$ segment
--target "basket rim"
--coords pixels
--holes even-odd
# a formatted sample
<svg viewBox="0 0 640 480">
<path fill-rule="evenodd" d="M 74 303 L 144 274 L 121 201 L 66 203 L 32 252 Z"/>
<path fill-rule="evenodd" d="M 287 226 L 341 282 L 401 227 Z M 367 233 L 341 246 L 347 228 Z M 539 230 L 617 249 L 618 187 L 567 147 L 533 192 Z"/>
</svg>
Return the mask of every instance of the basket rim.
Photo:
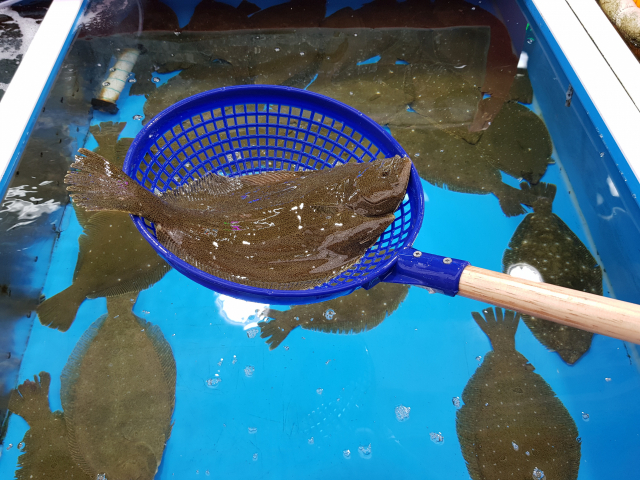
<svg viewBox="0 0 640 480">
<path fill-rule="evenodd" d="M 165 109 L 148 122 L 136 136 L 125 157 L 123 171 L 139 184 L 135 174 L 141 159 L 155 139 L 178 122 L 175 117 L 192 118 L 185 114 L 194 107 L 208 103 L 221 103 L 205 108 L 209 110 L 234 104 L 235 100 L 243 99 L 242 103 L 260 103 L 269 104 L 291 98 L 304 104 L 311 103 L 323 110 L 339 116 L 338 120 L 371 139 L 371 135 L 383 138 L 394 155 L 408 156 L 400 144 L 383 128 L 363 113 L 346 104 L 317 93 L 290 87 L 271 85 L 238 85 L 205 91 L 186 98 Z M 197 283 L 223 294 L 247 300 L 273 304 L 302 304 L 328 300 L 351 292 L 360 287 L 370 288 L 379 282 L 394 265 L 400 252 L 412 245 L 418 235 L 424 216 L 424 195 L 416 167 L 412 164 L 407 192 L 411 206 L 412 226 L 405 240 L 392 252 L 387 260 L 381 260 L 374 269 L 348 282 L 343 281 L 333 286 L 324 285 L 305 290 L 279 290 L 254 287 L 222 279 L 198 269 L 166 249 L 148 230 L 142 217 L 130 215 L 137 229 L 152 247 L 174 268 Z M 274 101 L 253 101 L 251 96 L 262 97 L 272 95 Z M 366 133 L 361 131 L 361 126 L 365 127 Z"/>
</svg>

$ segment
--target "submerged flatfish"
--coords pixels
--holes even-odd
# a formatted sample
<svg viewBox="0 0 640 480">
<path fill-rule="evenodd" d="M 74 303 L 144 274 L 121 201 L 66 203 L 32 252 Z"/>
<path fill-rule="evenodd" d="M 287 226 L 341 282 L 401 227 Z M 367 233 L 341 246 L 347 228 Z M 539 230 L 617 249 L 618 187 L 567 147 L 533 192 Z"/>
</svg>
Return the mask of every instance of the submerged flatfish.
<svg viewBox="0 0 640 480">
<path fill-rule="evenodd" d="M 470 477 L 474 480 L 543 479 L 575 480 L 578 475 L 581 451 L 576 424 L 566 408 L 544 379 L 534 371 L 534 367 L 515 348 L 515 337 L 520 315 L 512 311 L 497 308 L 484 310 L 484 317 L 473 311 L 474 320 L 490 339 L 493 351 L 489 352 L 464 389 L 462 396 L 464 404 L 457 412 L 456 427 L 458 437 Z"/>
<path fill-rule="evenodd" d="M 71 173 L 64 177 L 74 201 L 88 210 L 115 210 L 140 215 L 154 222 L 158 240 L 170 251 L 195 267 L 221 278 L 262 288 L 299 289 L 311 288 L 334 277 L 355 263 L 395 219 L 393 212 L 404 198 L 411 170 L 411 161 L 407 158 L 378 159 L 369 163 L 352 163 L 319 171 L 282 171 L 232 178 L 212 174 L 167 192 L 160 197 L 153 195 L 123 173 L 113 169 L 105 159 L 82 148 Z"/>
<path fill-rule="evenodd" d="M 546 171 L 548 165 L 554 162 L 551 158 L 553 148 L 550 135 L 543 121 L 534 113 L 526 107 L 514 102 L 508 102 L 502 108 L 478 143 L 478 147 L 482 150 L 488 160 L 499 169 L 515 178 L 522 178 L 531 184 L 537 184 Z"/>
<path fill-rule="evenodd" d="M 142 237 L 127 214 L 120 212 L 93 212 L 85 226 L 84 231 L 79 238 L 79 252 L 72 285 L 46 300 L 36 308 L 41 324 L 64 331 L 69 329 L 82 302 L 87 298 L 109 297 L 144 290 L 160 280 L 171 269 L 168 265 Z"/>
<path fill-rule="evenodd" d="M 543 282 L 598 295 L 603 295 L 602 272 L 595 259 L 584 244 L 559 217 L 552 212 L 550 199 L 540 198 L 533 204 L 534 212 L 527 215 L 516 230 L 503 257 L 503 271 L 508 274 L 522 268 L 529 270 L 533 267 Z M 573 364 L 590 348 L 593 334 L 576 328 L 562 325 L 527 315 L 522 315 L 524 321 L 538 340 L 548 348 L 556 351 L 566 363 Z"/>
<path fill-rule="evenodd" d="M 492 194 L 496 196 L 505 215 L 512 216 L 523 214 L 525 210 L 520 203 L 527 203 L 521 190 L 512 187 L 504 183 L 498 169 L 490 163 L 484 154 L 476 145 L 472 145 L 460 138 L 437 128 L 420 126 L 411 127 L 391 127 L 391 133 L 413 160 L 418 172 L 422 178 L 439 187 L 459 192 L 478 194 Z"/>
<path fill-rule="evenodd" d="M 315 304 L 294 306 L 286 311 L 270 309 L 264 314 L 271 320 L 259 324 L 262 338 L 266 338 L 271 350 L 277 348 L 286 338 L 292 330 L 299 326 L 304 329 L 329 333 L 360 333 L 374 328 L 395 311 L 405 299 L 409 289 L 408 285 L 388 283 L 380 283 L 370 290 L 358 289 L 350 295 Z"/>
<path fill-rule="evenodd" d="M 51 380 L 50 374 L 42 371 L 39 376 L 35 376 L 33 381 L 27 380 L 11 393 L 8 409 L 21 417 L 28 423 L 29 427 L 22 441 L 24 447 L 18 459 L 19 468 L 15 473 L 16 480 L 44 479 L 58 479 L 89 480 L 93 477 L 85 473 L 72 458 L 68 447 L 67 428 L 64 414 L 60 411 L 51 412 L 49 401 L 49 388 Z"/>
<path fill-rule="evenodd" d="M 74 349 L 61 375 L 61 399 L 67 425 L 69 448 L 73 459 L 92 479 L 103 473 L 107 479 L 153 479 L 161 460 L 165 445 L 171 433 L 171 421 L 175 400 L 176 367 L 171 348 L 159 328 L 135 316 L 131 311 L 133 303 L 130 295 L 107 299 L 108 314 L 102 317 L 89 327 Z"/>
</svg>

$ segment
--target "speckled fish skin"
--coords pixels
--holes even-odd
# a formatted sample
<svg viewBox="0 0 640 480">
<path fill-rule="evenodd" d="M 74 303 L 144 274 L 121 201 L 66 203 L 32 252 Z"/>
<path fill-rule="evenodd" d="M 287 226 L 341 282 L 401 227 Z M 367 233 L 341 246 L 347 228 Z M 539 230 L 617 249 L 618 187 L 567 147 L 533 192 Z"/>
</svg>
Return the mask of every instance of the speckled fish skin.
<svg viewBox="0 0 640 480">
<path fill-rule="evenodd" d="M 470 477 L 474 480 L 486 480 L 531 479 L 536 468 L 542 472 L 545 479 L 576 480 L 580 464 L 581 447 L 575 422 L 563 404 L 543 378 L 534 372 L 534 368 L 523 355 L 515 350 L 515 335 L 520 317 L 516 312 L 496 308 L 483 310 L 484 316 L 473 311 L 474 320 L 491 340 L 493 351 L 489 352 L 465 387 L 462 396 L 464 404 L 456 415 L 456 430 Z"/>
<path fill-rule="evenodd" d="M 506 274 L 513 265 L 526 264 L 535 268 L 540 274 L 544 282 L 597 295 L 603 295 L 602 272 L 595 259 L 584 244 L 558 216 L 552 213 L 551 202 L 547 199 L 540 199 L 533 204 L 534 212 L 527 215 L 517 228 L 503 257 L 503 270 Z M 565 362 L 572 364 L 579 360 L 590 347 L 593 334 L 582 330 L 529 316 L 523 314 L 523 320 L 538 340 L 548 348 L 557 352 Z"/>
<path fill-rule="evenodd" d="M 85 299 L 90 298 L 107 297 L 144 290 L 158 281 L 171 269 L 168 265 L 140 235 L 128 215 L 121 212 L 97 212 L 90 216 L 83 233 L 78 240 L 80 248 L 72 285 L 46 300 L 36 308 L 41 324 L 66 332 L 73 323 L 78 309 Z"/>
<path fill-rule="evenodd" d="M 51 378 L 48 372 L 40 372 L 39 377 L 34 375 L 34 381 L 26 380 L 12 392 L 8 408 L 13 413 L 22 417 L 29 425 L 29 429 L 22 440 L 24 446 L 21 454 L 18 458 L 19 467 L 15 474 L 15 480 L 50 479 L 89 480 L 93 478 L 86 474 L 72 458 L 68 447 L 67 426 L 63 412 L 59 411 L 51 412 L 48 397 Z"/>
<path fill-rule="evenodd" d="M 505 215 L 513 216 L 522 215 L 525 211 L 521 204 L 526 201 L 521 191 L 502 182 L 500 171 L 490 163 L 484 154 L 476 145 L 472 145 L 460 138 L 438 128 L 415 125 L 410 127 L 392 127 L 391 132 L 413 160 L 421 178 L 439 187 L 465 193 L 482 194 L 495 194 Z"/>
<path fill-rule="evenodd" d="M 156 473 L 172 426 L 171 419 L 175 402 L 176 367 L 173 354 L 160 329 L 135 316 L 131 311 L 134 299 L 127 295 L 107 299 L 108 314 L 94 323 L 78 342 L 61 375 L 61 399 L 68 428 L 69 449 L 74 460 L 92 479 L 103 473 L 109 480 L 152 480 Z"/>
<path fill-rule="evenodd" d="M 117 210 L 143 216 L 155 223 L 158 240 L 169 250 L 195 267 L 224 279 L 263 288 L 294 289 L 310 288 L 333 278 L 356 262 L 395 219 L 393 212 L 404 198 L 411 170 L 411 161 L 407 158 L 379 159 L 369 163 L 352 163 L 320 171 L 295 172 L 281 171 L 235 178 L 210 175 L 166 193 L 161 197 L 154 196 L 123 173 L 113 169 L 105 159 L 87 150 L 79 150 L 85 157 L 77 157 L 74 167 L 80 171 L 69 172 L 65 180 L 75 202 L 89 210 Z"/>
<path fill-rule="evenodd" d="M 323 302 L 307 305 L 294 306 L 285 312 L 270 308 L 265 314 L 271 320 L 259 324 L 262 336 L 270 346 L 270 350 L 277 348 L 286 338 L 292 330 L 299 326 L 304 329 L 329 333 L 345 334 L 352 333 L 357 334 L 376 327 L 396 310 L 407 296 L 409 286 L 403 284 L 381 283 L 369 290 L 359 289 L 349 295 Z"/>
</svg>

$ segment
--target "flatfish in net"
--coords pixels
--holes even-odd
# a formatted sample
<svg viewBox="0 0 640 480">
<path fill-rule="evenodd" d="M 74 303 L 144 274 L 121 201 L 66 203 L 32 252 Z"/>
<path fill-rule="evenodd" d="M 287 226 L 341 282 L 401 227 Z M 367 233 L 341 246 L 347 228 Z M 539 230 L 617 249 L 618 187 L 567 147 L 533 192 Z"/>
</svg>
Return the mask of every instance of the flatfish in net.
<svg viewBox="0 0 640 480">
<path fill-rule="evenodd" d="M 503 257 L 503 272 L 512 274 L 519 269 L 535 269 L 542 281 L 556 285 L 598 295 L 603 295 L 602 272 L 595 259 L 587 248 L 575 234 L 551 209 L 552 205 L 548 198 L 540 198 L 533 204 L 534 212 L 527 215 L 516 230 Z M 537 339 L 548 348 L 556 351 L 566 363 L 573 364 L 590 348 L 593 334 L 582 330 L 529 316 L 524 314 L 522 318 Z"/>
<path fill-rule="evenodd" d="M 171 421 L 175 400 L 176 367 L 172 352 L 160 329 L 135 316 L 131 311 L 133 303 L 130 295 L 107 299 L 107 306 L 109 313 L 95 322 L 85 333 L 70 356 L 61 376 L 61 398 L 68 429 L 69 449 L 73 459 L 92 479 L 103 473 L 107 479 L 152 479 L 156 472 L 172 427 Z"/>
<path fill-rule="evenodd" d="M 505 215 L 512 216 L 523 214 L 525 210 L 520 203 L 527 203 L 521 190 L 511 187 L 503 182 L 499 170 L 489 162 L 482 150 L 460 138 L 438 128 L 415 125 L 410 127 L 391 127 L 391 133 L 412 158 L 421 177 L 436 186 L 459 192 L 477 194 L 492 194 L 496 196 Z"/>
<path fill-rule="evenodd" d="M 277 348 L 293 329 L 300 327 L 307 330 L 319 331 L 327 333 L 360 333 L 374 328 L 395 311 L 405 299 L 409 289 L 408 285 L 388 283 L 380 283 L 370 290 L 359 289 L 347 296 L 315 304 L 294 306 L 286 311 L 270 309 L 264 314 L 271 320 L 259 324 L 261 331 L 261 337 L 266 338 L 271 350 Z"/>
<path fill-rule="evenodd" d="M 492 165 L 515 178 L 522 178 L 531 184 L 537 184 L 546 171 L 548 165 L 554 163 L 551 157 L 553 147 L 550 135 L 543 121 L 534 113 L 526 107 L 514 102 L 508 102 L 502 108 L 480 140 L 478 146 Z"/>
<path fill-rule="evenodd" d="M 75 202 L 88 210 L 115 210 L 140 215 L 155 223 L 157 238 L 168 250 L 197 268 L 221 278 L 262 288 L 299 289 L 311 288 L 334 277 L 355 263 L 395 219 L 393 212 L 404 198 L 411 170 L 411 161 L 407 158 L 379 159 L 369 163 L 352 163 L 325 170 L 300 172 L 282 171 L 232 178 L 212 174 L 158 196 L 153 195 L 123 173 L 111 167 L 105 159 L 83 148 L 72 167 L 78 170 L 70 172 L 65 180 Z"/>
<path fill-rule="evenodd" d="M 93 477 L 86 474 L 72 458 L 68 446 L 67 427 L 64 415 L 61 411 L 51 412 L 48 398 L 51 379 L 50 374 L 42 371 L 39 376 L 35 376 L 33 381 L 27 380 L 11 393 L 8 409 L 12 412 L 20 416 L 28 423 L 29 427 L 22 441 L 24 445 L 22 453 L 18 458 L 18 469 L 15 474 L 16 480 L 45 479 L 60 479 L 89 480 Z"/>
<path fill-rule="evenodd" d="M 474 480 L 543 479 L 575 480 L 578 475 L 581 448 L 576 425 L 566 408 L 543 378 L 534 372 L 534 367 L 515 348 L 515 337 L 520 315 L 513 311 L 496 308 L 484 310 L 484 317 L 476 312 L 472 314 L 476 322 L 489 338 L 493 347 L 466 386 L 462 395 L 464 406 L 457 412 L 456 427 L 458 437 L 470 477 Z"/>
</svg>

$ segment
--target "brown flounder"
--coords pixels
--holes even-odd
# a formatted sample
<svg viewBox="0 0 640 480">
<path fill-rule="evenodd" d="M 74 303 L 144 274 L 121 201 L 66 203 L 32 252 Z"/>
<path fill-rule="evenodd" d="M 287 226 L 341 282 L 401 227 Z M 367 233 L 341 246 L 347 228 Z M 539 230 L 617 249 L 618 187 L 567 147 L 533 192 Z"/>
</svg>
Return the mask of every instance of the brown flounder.
<svg viewBox="0 0 640 480">
<path fill-rule="evenodd" d="M 458 137 L 434 127 L 415 126 L 411 127 L 391 127 L 391 133 L 413 159 L 420 176 L 436 186 L 464 193 L 483 194 L 495 194 L 505 215 L 511 216 L 522 215 L 525 211 L 521 204 L 526 202 L 522 191 L 503 183 L 499 170 L 491 164 L 481 150 Z"/>
<path fill-rule="evenodd" d="M 513 274 L 515 269 L 533 267 L 538 273 L 542 281 L 556 285 L 598 295 L 603 295 L 602 272 L 595 259 L 588 249 L 575 234 L 551 209 L 552 205 L 548 198 L 540 198 L 533 204 L 534 212 L 527 215 L 517 228 L 503 257 L 503 272 Z M 582 330 L 529 316 L 523 315 L 523 320 L 538 340 L 548 348 L 557 352 L 566 363 L 573 364 L 590 348 L 593 334 Z"/>
<path fill-rule="evenodd" d="M 22 417 L 29 424 L 29 429 L 22 440 L 24 447 L 21 454 L 18 458 L 19 469 L 14 473 L 17 480 L 50 479 L 90 480 L 92 477 L 84 472 L 72 458 L 68 447 L 67 426 L 64 415 L 61 411 L 51 412 L 49 402 L 49 388 L 51 380 L 50 374 L 42 371 L 39 376 L 35 376 L 33 381 L 27 380 L 12 392 L 8 408 L 12 412 Z"/>
<path fill-rule="evenodd" d="M 61 399 L 67 424 L 69 448 L 73 459 L 92 479 L 103 473 L 108 479 L 152 479 L 156 472 L 172 427 L 171 418 L 175 401 L 176 366 L 172 352 L 159 327 L 150 324 L 132 314 L 132 299 L 129 295 L 107 299 L 108 314 L 96 321 L 85 333 L 70 356 L 61 376 Z"/>
<path fill-rule="evenodd" d="M 104 158 L 83 149 L 72 166 L 78 170 L 70 172 L 65 180 L 75 202 L 89 210 L 115 210 L 140 215 L 155 223 L 157 238 L 167 249 L 197 268 L 224 279 L 263 288 L 302 289 L 318 285 L 339 274 L 357 261 L 395 219 L 393 212 L 404 198 L 411 170 L 411 161 L 407 158 L 379 159 L 369 163 L 352 163 L 325 170 L 300 172 L 282 171 L 232 178 L 215 175 L 209 175 L 165 193 L 162 197 L 154 196 L 123 173 L 113 169 Z"/>
<path fill-rule="evenodd" d="M 513 311 L 496 308 L 484 310 L 484 317 L 473 311 L 474 320 L 487 335 L 493 347 L 466 386 L 462 395 L 464 406 L 457 412 L 456 427 L 458 437 L 470 477 L 474 480 L 543 479 L 575 480 L 578 475 L 581 447 L 575 422 L 563 404 L 543 378 L 534 372 L 534 368 L 523 355 L 515 350 L 515 337 L 520 315 Z"/>
<path fill-rule="evenodd" d="M 551 158 L 553 148 L 550 135 L 543 121 L 534 113 L 526 107 L 514 102 L 508 102 L 502 108 L 478 143 L 478 147 L 482 150 L 489 162 L 499 169 L 515 178 L 522 178 L 531 184 L 537 184 L 546 171 L 548 165 L 554 162 Z"/>
<path fill-rule="evenodd" d="M 307 330 L 319 331 L 327 333 L 358 333 L 375 328 L 387 317 L 393 313 L 405 299 L 409 289 L 408 285 L 388 283 L 381 283 L 369 290 L 359 289 L 347 296 L 315 304 L 295 306 L 286 311 L 271 309 L 264 313 L 271 320 L 259 324 L 262 338 L 266 338 L 271 350 L 277 348 L 297 326 Z"/>
</svg>

